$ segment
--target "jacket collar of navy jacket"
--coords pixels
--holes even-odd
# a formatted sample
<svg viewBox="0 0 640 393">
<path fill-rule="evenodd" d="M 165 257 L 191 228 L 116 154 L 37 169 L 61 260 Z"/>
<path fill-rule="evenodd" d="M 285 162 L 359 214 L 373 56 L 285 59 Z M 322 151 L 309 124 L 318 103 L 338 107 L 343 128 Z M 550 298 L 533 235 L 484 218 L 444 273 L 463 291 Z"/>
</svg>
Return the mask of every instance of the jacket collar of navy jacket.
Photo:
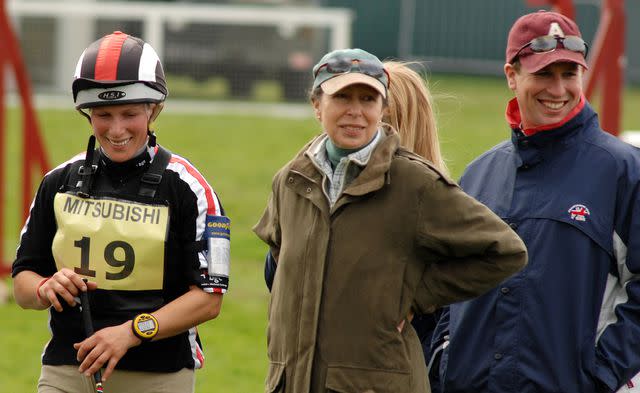
<svg viewBox="0 0 640 393">
<path fill-rule="evenodd" d="M 522 162 L 518 166 L 530 167 L 542 161 L 547 156 L 557 154 L 561 151 L 571 147 L 577 142 L 576 138 L 581 138 L 586 136 L 589 131 L 594 130 L 601 132 L 599 126 L 597 119 L 597 115 L 583 96 L 580 102 L 577 106 L 577 113 L 571 113 L 562 121 L 553 125 L 545 126 L 544 132 L 537 132 L 527 137 L 520 128 L 519 123 L 515 127 L 512 123 L 512 142 L 516 152 Z M 513 109 L 513 105 L 518 105 L 510 102 L 509 106 Z"/>
<path fill-rule="evenodd" d="M 561 127 L 562 125 L 566 123 L 578 114 L 584 106 L 586 102 L 586 98 L 582 95 L 578 104 L 569 112 L 565 118 L 556 123 L 536 127 L 528 129 L 522 129 L 521 126 L 522 120 L 517 99 L 515 98 L 509 101 L 506 111 L 505 116 L 512 129 L 520 129 L 523 134 L 530 136 L 539 132 L 550 130 Z"/>
</svg>

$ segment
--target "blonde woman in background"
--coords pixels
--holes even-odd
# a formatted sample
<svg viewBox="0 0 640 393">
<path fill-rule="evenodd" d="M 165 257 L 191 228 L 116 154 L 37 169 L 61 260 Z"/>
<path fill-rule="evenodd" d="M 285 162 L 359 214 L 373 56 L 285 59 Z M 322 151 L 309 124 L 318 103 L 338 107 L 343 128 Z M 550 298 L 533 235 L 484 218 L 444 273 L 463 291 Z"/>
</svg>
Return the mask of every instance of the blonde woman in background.
<svg viewBox="0 0 640 393">
<path fill-rule="evenodd" d="M 410 67 L 413 63 L 394 61 L 385 61 L 384 66 L 390 76 L 391 82 L 389 86 L 388 110 L 383 120 L 393 127 L 400 134 L 400 145 L 430 161 L 440 170 L 446 172 L 447 168 L 441 153 L 440 148 L 433 100 L 425 79 Z"/>
</svg>

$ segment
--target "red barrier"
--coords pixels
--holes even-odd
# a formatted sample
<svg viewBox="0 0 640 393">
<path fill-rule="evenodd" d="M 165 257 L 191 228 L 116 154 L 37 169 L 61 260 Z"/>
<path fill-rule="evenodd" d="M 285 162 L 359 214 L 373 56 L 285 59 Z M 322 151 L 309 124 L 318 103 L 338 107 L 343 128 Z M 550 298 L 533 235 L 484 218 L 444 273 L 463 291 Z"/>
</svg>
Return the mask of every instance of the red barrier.
<svg viewBox="0 0 640 393">
<path fill-rule="evenodd" d="M 42 176 L 49 169 L 48 161 L 39 130 L 37 119 L 32 101 L 32 94 L 30 84 L 25 65 L 22 58 L 17 38 L 13 31 L 7 14 L 4 0 L 0 0 L 0 157 L 6 150 L 5 142 L 6 130 L 4 72 L 8 65 L 12 68 L 20 95 L 22 111 L 23 128 L 22 169 L 22 202 L 23 220 L 27 217 L 33 192 L 33 171 L 37 165 Z M 5 167 L 4 160 L 0 160 L 0 276 L 10 273 L 10 266 L 5 262 L 6 258 L 4 247 L 4 221 L 6 205 L 5 196 L 5 189 L 16 189 L 12 187 L 6 187 Z"/>
<path fill-rule="evenodd" d="M 4 37 L 4 33 L 0 33 L 0 117 L 0 152 L 6 152 L 5 141 L 5 126 L 6 122 L 5 109 L 5 98 L 4 94 L 5 88 L 5 81 L 3 69 L 4 71 L 8 63 L 8 52 L 5 48 Z M 4 160 L 0 160 L 0 277 L 7 275 L 10 271 L 9 266 L 5 263 L 3 263 L 4 256 L 3 252 L 4 238 L 4 206 L 6 206 L 5 199 L 5 189 L 8 188 L 4 186 L 6 183 L 4 165 Z M 4 8 L 4 1 L 0 7 Z"/>
<path fill-rule="evenodd" d="M 623 86 L 623 78 L 625 66 L 625 30 L 626 24 L 624 6 L 624 0 L 603 0 L 600 23 L 595 37 L 593 41 L 589 58 L 589 69 L 585 77 L 585 94 L 588 98 L 592 96 L 597 84 L 602 88 L 600 97 L 601 103 L 599 114 L 601 125 L 604 130 L 616 136 L 620 133 L 621 119 L 621 101 Z"/>
<path fill-rule="evenodd" d="M 575 20 L 575 8 L 572 0 L 527 0 L 528 5 L 531 7 L 539 7 L 551 5 L 555 11 Z"/>
</svg>

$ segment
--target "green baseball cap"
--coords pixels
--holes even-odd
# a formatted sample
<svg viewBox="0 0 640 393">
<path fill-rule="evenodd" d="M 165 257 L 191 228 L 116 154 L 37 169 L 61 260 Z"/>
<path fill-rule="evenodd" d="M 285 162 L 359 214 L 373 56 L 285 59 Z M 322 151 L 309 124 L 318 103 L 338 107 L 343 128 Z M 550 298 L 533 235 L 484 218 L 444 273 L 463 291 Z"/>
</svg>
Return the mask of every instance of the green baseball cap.
<svg viewBox="0 0 640 393">
<path fill-rule="evenodd" d="M 389 82 L 388 73 L 384 70 L 383 63 L 374 55 L 361 49 L 354 48 L 352 49 L 345 49 L 335 50 L 324 55 L 320 60 L 313 68 L 313 73 L 314 79 L 313 90 L 320 86 L 325 94 L 332 95 L 343 88 L 353 84 L 364 84 L 370 86 L 379 92 L 386 99 Z"/>
</svg>

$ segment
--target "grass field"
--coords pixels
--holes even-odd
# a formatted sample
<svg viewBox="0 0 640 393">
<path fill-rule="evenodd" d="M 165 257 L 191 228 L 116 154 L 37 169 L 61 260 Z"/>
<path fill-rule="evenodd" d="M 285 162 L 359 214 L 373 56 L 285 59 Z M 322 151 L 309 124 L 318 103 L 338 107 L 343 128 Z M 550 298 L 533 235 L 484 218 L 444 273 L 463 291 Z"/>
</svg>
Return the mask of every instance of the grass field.
<svg viewBox="0 0 640 393">
<path fill-rule="evenodd" d="M 300 120 L 247 116 L 178 115 L 165 111 L 156 126 L 160 143 L 192 160 L 217 191 L 232 221 L 232 274 L 230 291 L 225 297 L 221 316 L 200 328 L 207 358 L 205 368 L 197 372 L 197 392 L 209 392 L 214 387 L 228 393 L 248 393 L 261 391 L 266 370 L 265 335 L 268 294 L 263 284 L 262 265 L 265 248 L 249 230 L 260 216 L 268 195 L 272 176 L 320 128 L 312 118 Z M 434 76 L 431 83 L 438 107 L 441 143 L 452 175 L 457 178 L 466 164 L 480 153 L 508 136 L 503 113 L 510 93 L 502 79 Z M 40 365 L 40 353 L 49 336 L 46 312 L 26 311 L 11 303 L 0 307 L 0 349 L 0 393 L 18 393 L 35 391 Z M 38 113 L 51 164 L 60 163 L 84 148 L 90 131 L 87 121 L 73 111 L 42 110 Z M 15 249 L 21 224 L 19 220 L 19 112 L 12 109 L 9 113 L 7 152 L 3 155 L 7 167 L 6 236 L 3 240 L 8 254 Z M 630 89 L 625 92 L 623 129 L 640 129 L 640 89 Z M 6 255 L 7 263 L 14 256 Z"/>
</svg>

